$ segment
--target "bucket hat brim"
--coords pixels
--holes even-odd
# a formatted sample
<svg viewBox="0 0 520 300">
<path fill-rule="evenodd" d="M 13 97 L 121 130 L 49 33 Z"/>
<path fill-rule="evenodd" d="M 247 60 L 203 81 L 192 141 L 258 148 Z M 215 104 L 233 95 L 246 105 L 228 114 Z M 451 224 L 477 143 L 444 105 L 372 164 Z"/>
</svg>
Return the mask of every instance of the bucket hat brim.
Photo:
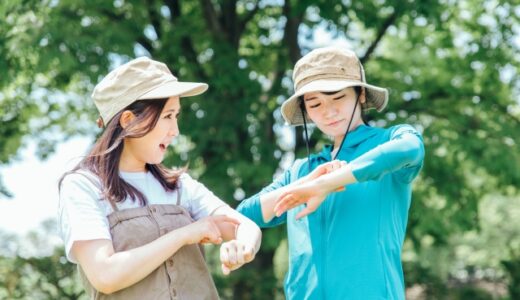
<svg viewBox="0 0 520 300">
<path fill-rule="evenodd" d="M 379 112 L 385 108 L 388 102 L 388 93 L 387 89 L 371 85 L 361 81 L 353 80 L 344 80 L 340 79 L 336 80 L 332 79 L 318 79 L 310 82 L 304 86 L 298 89 L 296 93 L 282 103 L 281 110 L 282 115 L 288 125 L 298 126 L 299 125 L 303 125 L 303 118 L 298 101 L 299 97 L 307 93 L 316 92 L 330 92 L 339 91 L 349 87 L 360 86 L 365 88 L 366 104 L 363 106 L 365 110 L 371 109 L 375 109 Z M 306 123 L 313 123 L 307 115 L 306 116 Z"/>
<path fill-rule="evenodd" d="M 168 98 L 176 96 L 183 97 L 197 96 L 203 93 L 208 89 L 208 85 L 204 83 L 190 82 L 181 82 L 174 80 L 168 81 L 158 86 L 138 97 L 137 100 L 157 99 L 164 98 Z"/>
</svg>

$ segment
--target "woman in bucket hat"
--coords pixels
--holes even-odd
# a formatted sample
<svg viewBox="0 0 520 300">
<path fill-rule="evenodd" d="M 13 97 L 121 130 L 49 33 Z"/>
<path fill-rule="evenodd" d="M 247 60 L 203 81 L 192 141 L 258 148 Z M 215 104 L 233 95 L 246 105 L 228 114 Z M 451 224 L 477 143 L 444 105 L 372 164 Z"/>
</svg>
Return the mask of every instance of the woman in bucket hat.
<svg viewBox="0 0 520 300">
<path fill-rule="evenodd" d="M 369 127 L 363 120 L 363 111 L 373 108 L 381 112 L 387 104 L 388 95 L 387 90 L 367 83 L 362 65 L 352 51 L 330 47 L 312 50 L 295 64 L 293 76 L 295 93 L 282 104 L 282 114 L 288 125 L 304 125 L 307 142 L 307 124 L 314 123 L 319 130 L 332 138 L 334 144 L 325 146 L 322 151 L 296 161 L 292 167 L 259 193 L 242 202 L 237 210 L 253 220 L 261 227 L 270 227 L 287 223 L 289 249 L 289 267 L 285 280 L 285 292 L 287 299 L 404 299 L 405 291 L 401 259 L 401 250 L 405 234 L 409 208 L 411 201 L 411 183 L 421 169 L 424 155 L 424 149 L 421 135 L 411 125 L 398 125 L 386 129 Z"/>
<path fill-rule="evenodd" d="M 181 107 L 180 98 L 202 94 L 208 87 L 203 83 L 178 82 L 165 64 L 143 57 L 131 61 L 113 70 L 95 87 L 92 97 L 100 113 L 99 125 L 107 125 L 88 155 L 71 171 L 65 174 L 60 182 L 60 192 L 58 220 L 68 259 L 77 264 L 90 299 L 219 299 L 216 289 L 205 262 L 199 243 L 221 244 L 220 253 L 222 269 L 225 274 L 252 260 L 259 248 L 261 236 L 258 226 L 232 209 L 202 185 L 185 173 L 185 169 L 168 169 L 161 164 L 169 144 L 179 133 L 177 119 Z"/>
</svg>

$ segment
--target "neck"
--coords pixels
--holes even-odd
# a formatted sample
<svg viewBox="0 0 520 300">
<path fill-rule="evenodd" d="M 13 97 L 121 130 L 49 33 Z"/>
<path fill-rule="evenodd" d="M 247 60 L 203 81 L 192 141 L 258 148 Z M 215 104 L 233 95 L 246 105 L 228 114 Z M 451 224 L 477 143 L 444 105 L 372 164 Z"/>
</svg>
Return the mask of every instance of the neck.
<svg viewBox="0 0 520 300">
<path fill-rule="evenodd" d="M 345 134 L 342 135 L 334 137 L 334 147 L 332 153 L 333 158 L 338 150 L 341 144 L 345 135 Z M 358 128 L 359 126 L 363 124 L 363 122 L 360 118 L 357 122 L 353 122 L 348 132 L 351 132 Z"/>
<path fill-rule="evenodd" d="M 128 151 L 128 147 L 123 147 L 123 151 L 122 151 L 119 163 L 119 170 L 123 172 L 144 172 L 146 171 L 145 164 L 136 160 L 134 156 Z"/>
</svg>

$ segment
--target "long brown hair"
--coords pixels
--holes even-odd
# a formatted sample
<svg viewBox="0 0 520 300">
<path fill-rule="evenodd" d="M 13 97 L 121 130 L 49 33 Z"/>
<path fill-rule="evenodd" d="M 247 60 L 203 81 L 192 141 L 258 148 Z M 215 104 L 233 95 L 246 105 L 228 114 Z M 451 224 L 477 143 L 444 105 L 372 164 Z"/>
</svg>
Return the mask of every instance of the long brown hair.
<svg viewBox="0 0 520 300">
<path fill-rule="evenodd" d="M 123 147 L 124 138 L 138 138 L 142 137 L 151 131 L 156 125 L 159 119 L 161 113 L 168 99 L 138 100 L 116 114 L 107 125 L 105 129 L 87 156 L 79 162 L 77 166 L 62 176 L 59 182 L 59 188 L 63 180 L 68 174 L 75 173 L 80 170 L 84 170 L 89 171 L 98 177 L 101 183 L 102 198 L 108 200 L 113 207 L 119 202 L 129 198 L 133 201 L 137 199 L 142 206 L 146 205 L 148 202 L 144 194 L 119 176 L 119 164 Z M 177 187 L 177 181 L 179 177 L 187 168 L 173 169 L 169 169 L 161 164 L 146 164 L 145 167 L 160 183 L 166 191 L 174 191 Z M 126 128 L 121 127 L 119 120 L 122 114 L 125 110 L 129 110 L 136 116 Z"/>
</svg>

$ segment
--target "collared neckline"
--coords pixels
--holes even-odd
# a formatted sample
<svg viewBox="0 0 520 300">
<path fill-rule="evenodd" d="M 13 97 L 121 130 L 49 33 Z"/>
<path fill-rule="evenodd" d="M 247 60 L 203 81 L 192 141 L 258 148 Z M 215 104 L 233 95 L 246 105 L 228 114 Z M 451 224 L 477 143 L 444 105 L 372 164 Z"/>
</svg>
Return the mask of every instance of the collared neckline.
<svg viewBox="0 0 520 300">
<path fill-rule="evenodd" d="M 371 127 L 364 124 L 361 124 L 356 128 L 348 133 L 347 137 L 342 146 L 340 150 L 342 152 L 349 148 L 353 148 L 357 146 L 363 142 L 377 134 L 378 128 Z M 317 155 L 323 158 L 328 161 L 332 160 L 331 153 L 333 149 L 333 144 L 324 144 L 322 151 Z"/>
</svg>

